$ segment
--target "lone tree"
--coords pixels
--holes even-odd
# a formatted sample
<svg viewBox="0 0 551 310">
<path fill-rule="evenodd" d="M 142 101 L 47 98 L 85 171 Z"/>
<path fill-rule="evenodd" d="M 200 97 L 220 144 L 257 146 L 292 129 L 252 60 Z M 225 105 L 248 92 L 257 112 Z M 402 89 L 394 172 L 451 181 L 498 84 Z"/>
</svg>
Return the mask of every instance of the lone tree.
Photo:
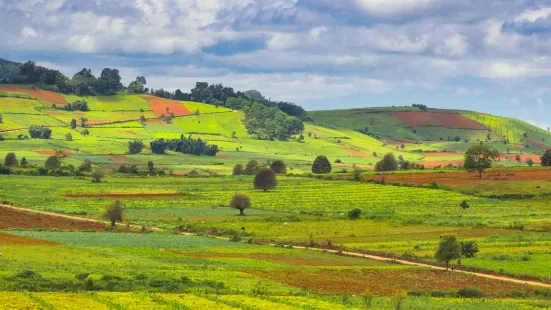
<svg viewBox="0 0 551 310">
<path fill-rule="evenodd" d="M 276 187 L 277 186 L 276 173 L 270 168 L 261 168 L 257 173 L 254 179 L 254 185 L 255 189 L 261 189 L 266 192 L 267 191 Z"/>
<path fill-rule="evenodd" d="M 353 174 L 354 180 L 359 181 L 362 179 L 362 172 L 361 168 L 360 168 L 356 166 L 355 168 L 354 166 Z"/>
<path fill-rule="evenodd" d="M 245 168 L 245 169 L 244 173 L 250 175 L 254 174 L 256 171 L 258 167 L 258 162 L 255 160 L 250 160 L 247 164 Z"/>
<path fill-rule="evenodd" d="M 464 210 L 468 209 L 469 207 L 470 209 L 470 206 L 466 200 L 463 200 L 460 205 L 460 207 Z"/>
<path fill-rule="evenodd" d="M 244 174 L 244 170 L 243 165 L 239 164 L 236 164 L 233 168 L 233 174 L 234 176 L 239 175 L 240 175 Z"/>
<path fill-rule="evenodd" d="M 96 169 L 91 175 L 93 179 L 92 182 L 96 183 L 100 183 L 102 178 L 106 177 L 105 176 L 105 171 L 101 169 Z"/>
<path fill-rule="evenodd" d="M 44 164 L 45 168 L 47 169 L 51 169 L 51 170 L 60 168 L 61 166 L 61 160 L 56 156 L 51 156 L 49 157 L 48 157 Z"/>
<path fill-rule="evenodd" d="M 383 172 L 386 171 L 396 171 L 398 167 L 398 165 L 393 153 L 388 153 L 386 154 L 385 154 L 382 160 L 378 162 L 377 163 L 375 167 L 375 171 Z"/>
<path fill-rule="evenodd" d="M 481 144 L 470 147 L 465 153 L 464 166 L 465 168 L 471 171 L 475 171 L 475 170 L 479 172 L 479 178 L 482 179 L 482 175 L 485 170 L 491 167 L 492 163 L 497 159 L 499 159 L 499 152 L 491 147 L 485 144 Z"/>
<path fill-rule="evenodd" d="M 26 167 L 28 164 L 28 162 L 26 158 L 24 156 L 21 160 L 20 165 L 22 167 Z"/>
<path fill-rule="evenodd" d="M 230 202 L 229 208 L 230 207 L 231 208 L 238 209 L 240 212 L 239 216 L 244 216 L 244 210 L 250 208 L 251 206 L 251 200 L 249 196 L 244 194 L 234 194 Z"/>
<path fill-rule="evenodd" d="M 546 150 L 543 156 L 541 156 L 541 165 L 544 166 L 551 166 L 551 149 L 547 149 L 549 150 Z"/>
<path fill-rule="evenodd" d="M 286 166 L 284 162 L 280 160 L 276 160 L 271 164 L 270 168 L 277 174 L 286 174 L 287 170 Z"/>
<path fill-rule="evenodd" d="M 16 154 L 12 152 L 11 152 L 7 154 L 5 158 L 4 165 L 8 167 L 17 167 L 19 163 L 16 157 Z"/>
<path fill-rule="evenodd" d="M 142 141 L 138 140 L 133 140 L 135 141 L 129 141 L 128 144 L 128 153 L 131 154 L 137 154 L 141 153 L 144 148 L 144 144 Z"/>
<path fill-rule="evenodd" d="M 70 125 L 72 129 L 76 129 L 77 125 L 77 123 L 76 119 L 72 119 Z"/>
<path fill-rule="evenodd" d="M 102 216 L 103 219 L 108 221 L 111 223 L 111 227 L 114 228 L 116 224 L 116 222 L 122 222 L 123 220 L 123 207 L 122 202 L 118 200 L 108 205 L 107 205 Z"/>
<path fill-rule="evenodd" d="M 463 241 L 460 243 L 461 247 L 461 253 L 462 257 L 471 258 L 476 256 L 476 255 L 479 251 L 477 244 L 475 241 Z"/>
<path fill-rule="evenodd" d="M 330 163 L 326 156 L 320 155 L 314 160 L 314 162 L 312 166 L 312 173 L 320 174 L 324 174 L 332 172 L 332 168 Z"/>
<path fill-rule="evenodd" d="M 448 270 L 449 267 L 449 262 L 454 259 L 459 259 L 461 256 L 461 247 L 455 235 L 443 235 L 439 238 L 441 239 L 436 252 L 435 257 L 439 262 L 445 262 Z"/>
</svg>

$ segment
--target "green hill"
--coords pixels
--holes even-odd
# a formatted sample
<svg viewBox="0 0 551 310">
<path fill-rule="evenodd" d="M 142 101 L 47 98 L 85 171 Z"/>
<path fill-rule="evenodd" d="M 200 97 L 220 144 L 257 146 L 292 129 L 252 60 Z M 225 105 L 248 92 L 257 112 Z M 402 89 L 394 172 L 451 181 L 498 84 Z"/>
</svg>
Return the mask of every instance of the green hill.
<svg viewBox="0 0 551 310">
<path fill-rule="evenodd" d="M 317 155 L 327 155 L 332 163 L 340 159 L 333 171 L 350 170 L 354 164 L 369 169 L 388 151 L 407 160 L 422 163 L 429 167 L 451 163 L 457 165 L 462 160 L 461 152 L 479 140 L 486 140 L 490 133 L 492 144 L 503 152 L 530 154 L 540 154 L 551 141 L 549 133 L 521 121 L 464 111 L 438 110 L 422 111 L 416 108 L 378 108 L 308 112 L 310 121 L 304 123 L 303 141 L 298 133 L 287 141 L 271 140 L 259 140 L 257 136 L 249 134 L 244 124 L 244 112 L 197 102 L 170 100 L 147 95 L 132 95 L 121 93 L 117 95 L 84 97 L 63 94 L 21 86 L 0 85 L 0 111 L 2 118 L 0 125 L 0 157 L 9 152 L 16 152 L 18 159 L 24 157 L 32 164 L 40 165 L 58 149 L 66 152 L 65 164 L 76 166 L 87 160 L 100 167 L 117 168 L 123 163 L 146 166 L 149 161 L 178 173 L 188 173 L 193 170 L 206 174 L 215 173 L 229 174 L 236 163 L 244 164 L 252 158 L 262 163 L 276 159 L 283 159 L 294 172 L 309 172 L 311 163 Z M 183 155 L 169 150 L 165 156 L 153 154 L 147 147 L 138 155 L 128 155 L 128 142 L 138 139 L 147 145 L 155 139 L 176 139 L 182 136 L 198 138 L 210 144 L 216 144 L 220 150 L 216 157 Z M 30 139 L 28 130 L 31 125 L 46 126 L 52 130 L 51 139 Z M 90 111 L 67 111 L 64 106 L 75 101 L 87 101 Z M 70 123 L 75 118 L 78 126 L 73 130 Z M 174 119 L 168 120 L 162 117 L 173 113 Z M 503 136 L 509 137 L 509 144 L 503 144 Z M 82 127 L 82 118 L 86 119 L 86 128 Z M 470 128 L 457 128 L 466 124 Z M 432 152 L 449 152 L 444 155 Z M 457 135 L 461 141 L 453 141 Z"/>
</svg>

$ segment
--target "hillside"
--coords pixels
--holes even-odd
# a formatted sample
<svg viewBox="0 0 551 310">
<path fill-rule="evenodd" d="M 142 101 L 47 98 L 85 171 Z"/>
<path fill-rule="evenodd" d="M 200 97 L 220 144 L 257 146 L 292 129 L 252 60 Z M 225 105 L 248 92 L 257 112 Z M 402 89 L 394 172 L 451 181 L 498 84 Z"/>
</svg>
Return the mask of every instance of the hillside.
<svg viewBox="0 0 551 310">
<path fill-rule="evenodd" d="M 23 86 L 0 85 L 0 105 L 3 121 L 0 125 L 0 133 L 4 139 L 0 144 L 0 153 L 16 152 L 19 158 L 25 157 L 30 163 L 40 165 L 57 150 L 63 150 L 67 154 L 66 163 L 76 166 L 87 160 L 98 166 L 116 168 L 123 163 L 145 166 L 150 161 L 181 174 L 195 170 L 201 173 L 230 173 L 232 166 L 253 159 L 263 162 L 276 159 L 284 159 L 295 172 L 309 171 L 311 163 L 316 156 L 322 154 L 328 156 L 331 162 L 341 161 L 334 170 L 349 169 L 355 164 L 369 170 L 386 153 L 391 151 L 407 160 L 421 163 L 428 167 L 450 164 L 461 165 L 461 152 L 478 140 L 485 140 L 488 134 L 501 137 L 506 132 L 512 142 L 506 145 L 494 137 L 490 142 L 504 153 L 523 154 L 522 161 L 529 157 L 538 163 L 540 152 L 548 146 L 551 136 L 542 130 L 521 121 L 463 111 L 431 110 L 424 112 L 416 108 L 381 108 L 308 112 L 312 122 L 305 122 L 304 140 L 300 142 L 297 134 L 287 141 L 271 140 L 260 140 L 254 135 L 249 134 L 243 122 L 244 112 L 202 103 L 166 99 L 148 95 L 131 95 L 122 93 L 111 96 L 83 96 L 69 95 Z M 168 151 L 168 155 L 155 155 L 147 148 L 139 155 L 128 155 L 128 142 L 137 139 L 149 143 L 157 138 L 178 139 L 182 134 L 216 144 L 220 150 L 216 157 L 199 157 Z M 28 128 L 33 125 L 46 126 L 53 130 L 51 139 L 28 139 Z M 67 111 L 64 106 L 77 101 L 86 101 L 90 111 Z M 517 165 L 512 154 L 502 163 Z M 70 123 L 75 118 L 78 126 L 73 130 Z M 164 114 L 174 114 L 174 119 L 164 119 Z M 82 118 L 86 119 L 86 128 L 82 127 Z M 458 142 L 452 140 L 457 135 L 462 139 Z M 82 135 L 85 128 L 89 134 Z M 142 117 L 147 121 L 140 123 Z"/>
</svg>

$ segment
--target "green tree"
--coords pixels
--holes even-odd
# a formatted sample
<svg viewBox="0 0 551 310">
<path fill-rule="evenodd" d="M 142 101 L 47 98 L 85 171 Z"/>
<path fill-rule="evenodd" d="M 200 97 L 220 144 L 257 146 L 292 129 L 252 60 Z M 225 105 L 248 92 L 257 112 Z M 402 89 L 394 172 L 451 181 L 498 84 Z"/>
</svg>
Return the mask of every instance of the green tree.
<svg viewBox="0 0 551 310">
<path fill-rule="evenodd" d="M 435 256 L 437 261 L 446 263 L 446 267 L 449 268 L 449 262 L 452 260 L 461 258 L 461 247 L 455 235 L 444 235 L 440 237 L 440 242 L 437 249 Z"/>
<path fill-rule="evenodd" d="M 44 164 L 44 168 L 52 170 L 57 169 L 61 167 L 61 162 L 58 156 L 51 156 L 49 157 L 48 157 Z"/>
<path fill-rule="evenodd" d="M 102 178 L 104 178 L 106 174 L 104 170 L 102 169 L 96 169 L 91 175 L 93 179 L 92 182 L 95 183 L 100 183 Z"/>
<path fill-rule="evenodd" d="M 152 161 L 148 161 L 147 166 L 149 171 L 153 171 L 155 170 L 154 163 Z"/>
<path fill-rule="evenodd" d="M 534 160 L 533 162 L 532 158 L 528 158 L 526 161 L 527 165 L 531 167 L 534 165 Z"/>
<path fill-rule="evenodd" d="M 163 139 L 158 139 L 156 140 L 151 142 L 150 144 L 150 148 L 153 154 L 165 154 L 165 152 L 168 146 L 167 145 L 166 141 Z"/>
<path fill-rule="evenodd" d="M 129 92 L 135 94 L 140 94 L 144 93 L 145 90 L 146 80 L 144 76 L 137 76 L 135 81 L 133 81 L 129 84 L 128 89 Z"/>
<path fill-rule="evenodd" d="M 234 194 L 230 202 L 229 207 L 232 208 L 236 209 L 240 211 L 240 216 L 244 216 L 244 210 L 250 208 L 251 206 L 251 200 L 249 196 L 244 194 Z"/>
<path fill-rule="evenodd" d="M 393 153 L 389 153 L 385 154 L 382 160 L 378 162 L 377 163 L 375 167 L 375 171 L 382 171 L 380 172 L 389 171 L 396 171 L 398 167 L 398 165 Z"/>
<path fill-rule="evenodd" d="M 482 175 L 485 170 L 491 167 L 493 162 L 497 159 L 499 159 L 499 152 L 488 145 L 483 143 L 473 146 L 467 150 L 465 154 L 464 165 L 465 168 L 471 171 L 479 171 L 479 178 L 482 179 Z"/>
<path fill-rule="evenodd" d="M 280 160 L 276 160 L 271 164 L 270 168 L 277 174 L 286 174 L 287 170 L 286 166 L 284 162 Z"/>
<path fill-rule="evenodd" d="M 79 171 L 84 172 L 91 172 L 92 170 L 92 164 L 90 160 L 86 159 L 85 159 L 83 163 L 79 166 Z"/>
<path fill-rule="evenodd" d="M 240 175 L 244 174 L 244 169 L 242 165 L 241 164 L 237 164 L 233 167 L 233 171 L 232 174 L 235 175 L 233 176 Z"/>
<path fill-rule="evenodd" d="M 361 168 L 360 168 L 356 166 L 355 165 L 353 172 L 353 174 L 354 180 L 358 181 L 362 180 L 362 172 Z"/>
<path fill-rule="evenodd" d="M 121 201 L 117 200 L 110 204 L 106 206 L 106 207 L 102 216 L 103 219 L 108 221 L 111 223 L 111 227 L 114 228 L 116 224 L 116 222 L 122 222 L 123 220 L 123 205 Z"/>
<path fill-rule="evenodd" d="M 470 206 L 466 200 L 463 200 L 460 205 L 460 207 L 464 210 L 468 209 L 469 207 L 470 209 Z"/>
<path fill-rule="evenodd" d="M 551 149 L 547 149 L 549 150 L 546 150 L 543 156 L 541 156 L 541 165 L 544 166 L 551 166 Z"/>
<path fill-rule="evenodd" d="M 355 220 L 359 218 L 362 212 L 362 210 L 358 208 L 356 208 L 349 211 L 348 214 L 349 219 Z"/>
<path fill-rule="evenodd" d="M 71 133 L 67 133 L 65 136 L 65 140 L 68 141 L 73 141 L 73 138 Z"/>
<path fill-rule="evenodd" d="M 19 164 L 15 153 L 11 152 L 5 156 L 4 165 L 8 167 L 17 167 Z"/>
<path fill-rule="evenodd" d="M 326 156 L 320 155 L 318 156 L 317 156 L 313 163 L 312 168 L 312 173 L 320 174 L 324 174 L 332 172 L 332 168 L 330 163 Z"/>
<path fill-rule="evenodd" d="M 257 173 L 255 177 L 253 182 L 256 189 L 262 189 L 263 191 L 267 191 L 276 187 L 277 185 L 276 173 L 270 168 L 261 168 Z"/>
<path fill-rule="evenodd" d="M 245 168 L 245 174 L 250 175 L 254 174 L 257 170 L 258 166 L 258 162 L 255 160 L 250 160 L 247 164 Z"/>
<path fill-rule="evenodd" d="M 76 119 L 72 119 L 70 125 L 72 129 L 76 129 L 77 125 L 77 123 Z"/>
<path fill-rule="evenodd" d="M 460 243 L 461 247 L 461 253 L 462 257 L 471 258 L 475 257 L 476 255 L 479 251 L 477 243 L 474 241 L 463 241 Z"/>
<path fill-rule="evenodd" d="M 21 160 L 20 165 L 22 167 L 26 167 L 28 164 L 28 162 L 26 158 L 24 156 Z"/>
<path fill-rule="evenodd" d="M 143 142 L 139 140 L 135 140 L 133 141 L 129 141 L 128 144 L 128 153 L 131 154 L 137 154 L 141 153 L 145 146 Z"/>
</svg>

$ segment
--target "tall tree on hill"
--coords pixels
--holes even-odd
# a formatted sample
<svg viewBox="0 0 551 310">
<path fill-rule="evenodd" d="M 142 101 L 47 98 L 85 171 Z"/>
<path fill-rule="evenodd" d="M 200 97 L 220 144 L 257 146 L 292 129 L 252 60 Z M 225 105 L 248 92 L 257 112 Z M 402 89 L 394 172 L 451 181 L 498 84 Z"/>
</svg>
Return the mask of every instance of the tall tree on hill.
<svg viewBox="0 0 551 310">
<path fill-rule="evenodd" d="M 91 69 L 84 68 L 73 76 L 71 80 L 71 84 L 73 88 L 74 93 L 79 96 L 96 95 L 97 79 L 92 73 Z"/>
<path fill-rule="evenodd" d="M 247 164 L 244 171 L 245 174 L 251 175 L 255 173 L 256 173 L 258 166 L 258 162 L 255 160 L 250 160 Z"/>
<path fill-rule="evenodd" d="M 375 167 L 375 171 L 383 172 L 386 171 L 396 171 L 398 167 L 398 165 L 393 153 L 387 153 L 383 158 L 381 161 L 377 162 L 377 163 Z"/>
<path fill-rule="evenodd" d="M 98 93 L 103 94 L 109 95 L 113 95 L 123 88 L 120 75 L 118 69 L 106 68 L 102 70 L 101 75 L 97 80 L 97 85 L 96 89 Z"/>
<path fill-rule="evenodd" d="M 499 152 L 486 144 L 481 144 L 470 147 L 465 153 L 464 168 L 470 170 L 475 170 L 479 172 L 479 178 L 481 179 L 484 171 L 492 166 L 492 164 L 495 160 L 499 159 Z"/>
<path fill-rule="evenodd" d="M 7 154 L 5 158 L 4 165 L 8 167 L 17 167 L 19 164 L 15 153 L 11 152 Z"/>
<path fill-rule="evenodd" d="M 545 152 L 541 157 L 541 165 L 544 166 L 551 166 L 551 149 L 549 149 L 545 151 Z"/>
<path fill-rule="evenodd" d="M 257 173 L 254 179 L 254 185 L 255 189 L 261 189 L 266 192 L 267 191 L 276 187 L 277 185 L 277 181 L 275 172 L 270 168 L 261 168 Z"/>
<path fill-rule="evenodd" d="M 326 156 L 320 155 L 316 157 L 312 166 L 312 173 L 320 174 L 324 174 L 329 173 L 332 171 L 332 167 L 330 162 L 329 161 Z"/>
<path fill-rule="evenodd" d="M 244 174 L 244 169 L 243 165 L 240 164 L 236 164 L 233 168 L 232 174 L 233 176 L 240 175 Z"/>
<path fill-rule="evenodd" d="M 129 84 L 128 89 L 129 92 L 135 94 L 141 94 L 145 92 L 145 86 L 147 82 L 144 76 L 137 76 L 135 81 L 133 81 Z"/>
<path fill-rule="evenodd" d="M 76 129 L 77 125 L 77 123 L 76 119 L 72 119 L 70 125 L 72 129 Z"/>
</svg>

